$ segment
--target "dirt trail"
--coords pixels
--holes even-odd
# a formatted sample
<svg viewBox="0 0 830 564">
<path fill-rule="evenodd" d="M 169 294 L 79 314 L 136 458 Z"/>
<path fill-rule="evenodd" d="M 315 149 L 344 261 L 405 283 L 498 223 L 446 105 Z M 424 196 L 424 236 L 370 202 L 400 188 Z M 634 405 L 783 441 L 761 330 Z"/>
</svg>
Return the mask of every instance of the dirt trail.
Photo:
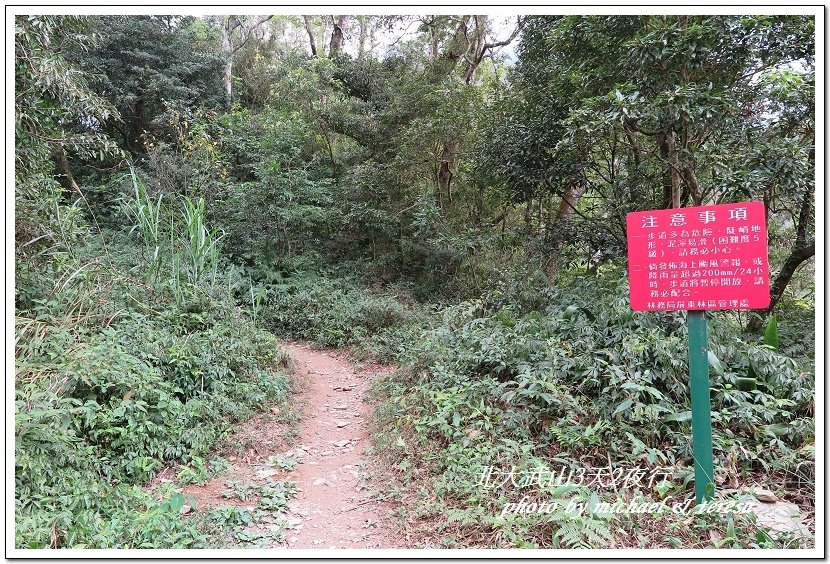
<svg viewBox="0 0 830 564">
<path fill-rule="evenodd" d="M 338 352 L 313 349 L 307 344 L 285 343 L 281 346 L 291 356 L 298 390 L 291 401 L 296 411 L 302 410 L 298 440 L 288 442 L 289 424 L 274 418 L 282 412 L 278 406 L 273 406 L 270 413 L 258 414 L 237 429 L 223 453 L 231 465 L 227 470 L 203 483 L 187 485 L 182 490 L 200 515 L 214 509 L 234 507 L 250 512 L 255 519 L 233 530 L 232 546 L 272 548 L 397 548 L 406 546 L 405 535 L 396 534 L 392 505 L 377 498 L 383 495 L 372 479 L 376 468 L 366 450 L 373 442 L 367 426 L 372 407 L 363 400 L 375 377 L 390 372 L 392 368 L 375 365 L 355 367 Z M 296 483 L 296 493 L 281 501 L 265 500 L 271 506 L 262 508 L 262 491 L 277 483 Z M 169 475 L 160 476 L 158 482 L 172 482 L 177 469 L 170 467 Z M 278 461 L 289 461 L 289 465 L 281 467 Z"/>
<path fill-rule="evenodd" d="M 367 426 L 371 408 L 363 399 L 375 377 L 388 372 L 388 368 L 376 366 L 358 370 L 335 352 L 315 350 L 304 344 L 287 343 L 282 346 L 290 355 L 294 364 L 295 377 L 301 382 L 304 413 L 299 440 L 292 449 L 301 462 L 291 473 L 291 480 L 296 482 L 299 490 L 291 505 L 291 512 L 302 520 L 286 537 L 286 546 L 300 548 L 391 548 L 398 545 L 390 526 L 389 507 L 372 499 L 379 494 L 362 479 L 372 466 L 364 451 L 373 444 Z"/>
</svg>

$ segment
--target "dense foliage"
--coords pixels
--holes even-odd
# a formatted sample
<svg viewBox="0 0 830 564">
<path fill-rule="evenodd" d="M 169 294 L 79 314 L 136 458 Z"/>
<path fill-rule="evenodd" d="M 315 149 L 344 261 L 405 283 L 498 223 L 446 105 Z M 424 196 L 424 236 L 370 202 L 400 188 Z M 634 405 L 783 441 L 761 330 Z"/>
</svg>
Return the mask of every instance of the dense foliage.
<svg viewBox="0 0 830 564">
<path fill-rule="evenodd" d="M 310 340 L 400 363 L 401 371 L 379 384 L 378 440 L 406 487 L 424 497 L 423 518 L 441 518 L 447 545 L 575 547 L 686 545 L 707 526 L 727 530 L 726 546 L 791 546 L 788 536 L 773 538 L 745 523 L 728 527 L 716 518 L 645 531 L 637 520 L 499 515 L 501 506 L 522 497 L 518 490 L 483 491 L 476 479 L 485 468 L 530 470 L 540 465 L 673 467 L 677 481 L 639 492 L 657 499 L 689 496 L 691 457 L 685 315 L 632 313 L 625 270 L 625 214 L 634 210 L 760 200 L 767 209 L 773 303 L 767 311 L 710 314 L 713 419 L 717 484 L 776 483 L 780 494 L 810 505 L 814 492 L 814 105 L 814 18 L 797 16 L 538 16 L 500 21 L 487 15 L 310 17 L 18 16 L 15 21 L 16 545 L 20 547 L 207 547 L 218 524 L 249 518 L 234 512 L 203 522 L 179 518 L 182 497 L 143 488 L 164 466 L 189 463 L 200 469 L 231 425 L 285 396 L 289 384 L 276 335 Z M 594 491 L 565 487 L 537 493 L 564 501 L 597 499 Z M 501 49 L 516 46 L 512 63 Z"/>
</svg>

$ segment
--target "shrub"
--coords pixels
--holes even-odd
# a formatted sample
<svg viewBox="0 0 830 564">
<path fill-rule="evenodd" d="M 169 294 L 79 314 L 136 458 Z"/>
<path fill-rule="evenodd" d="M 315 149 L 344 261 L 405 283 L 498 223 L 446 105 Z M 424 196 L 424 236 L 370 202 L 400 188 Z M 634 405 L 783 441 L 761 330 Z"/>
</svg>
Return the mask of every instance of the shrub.
<svg viewBox="0 0 830 564">
<path fill-rule="evenodd" d="M 273 336 L 254 326 L 238 309 L 229 295 L 206 286 L 183 286 L 177 301 L 169 284 L 150 285 L 126 274 L 143 256 L 115 237 L 103 250 L 103 260 L 91 258 L 102 252 L 99 239 L 76 249 L 77 258 L 63 264 L 52 262 L 54 273 L 40 274 L 51 295 L 33 300 L 34 307 L 19 310 L 16 324 L 15 489 L 16 547 L 194 547 L 203 542 L 195 524 L 183 522 L 170 499 L 158 501 L 138 487 L 165 465 L 205 457 L 233 423 L 249 418 L 255 408 L 283 399 L 290 383 L 282 371 L 286 360 Z"/>
<path fill-rule="evenodd" d="M 526 281 L 494 287 L 480 298 L 442 309 L 432 328 L 423 331 L 397 356 L 406 372 L 384 383 L 381 415 L 388 437 L 400 437 L 400 444 L 417 443 L 417 448 L 403 449 L 390 445 L 399 466 L 406 453 L 418 452 L 404 464 L 426 475 L 412 480 L 432 480 L 443 511 L 453 509 L 464 526 L 480 532 L 504 531 L 504 522 L 483 517 L 497 510 L 496 499 L 481 499 L 475 485 L 476 470 L 488 465 L 504 470 L 508 464 L 525 464 L 529 457 L 547 465 L 565 464 L 573 469 L 621 464 L 674 467 L 690 475 L 692 463 L 685 316 L 683 312 L 640 313 L 629 310 L 627 282 L 616 267 L 605 265 L 597 277 L 563 274 L 556 286 Z M 719 475 L 730 477 L 755 471 L 778 472 L 783 480 L 798 475 L 799 487 L 809 482 L 814 463 L 808 447 L 815 438 L 812 419 L 813 379 L 807 366 L 766 344 L 745 340 L 733 313 L 710 313 L 710 344 L 713 354 L 711 375 L 715 458 Z M 542 546 L 552 546 L 548 521 L 539 516 L 514 523 L 526 532 L 503 538 L 514 545 L 524 537 Z M 568 537 L 573 545 L 591 541 L 591 537 Z M 746 380 L 754 381 L 754 389 L 742 389 Z M 593 531 L 602 537 L 602 528 Z"/>
</svg>

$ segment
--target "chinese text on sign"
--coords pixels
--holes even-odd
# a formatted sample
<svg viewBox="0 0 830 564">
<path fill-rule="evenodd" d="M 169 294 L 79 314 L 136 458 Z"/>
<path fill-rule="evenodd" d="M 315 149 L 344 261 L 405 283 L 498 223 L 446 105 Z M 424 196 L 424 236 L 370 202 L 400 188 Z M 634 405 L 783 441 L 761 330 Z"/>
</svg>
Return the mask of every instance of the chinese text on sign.
<svg viewBox="0 0 830 564">
<path fill-rule="evenodd" d="M 767 238 L 764 205 L 760 202 L 745 203 L 635 212 L 627 215 L 627 230 L 631 308 L 640 311 L 739 309 L 764 309 L 770 304 Z"/>
</svg>

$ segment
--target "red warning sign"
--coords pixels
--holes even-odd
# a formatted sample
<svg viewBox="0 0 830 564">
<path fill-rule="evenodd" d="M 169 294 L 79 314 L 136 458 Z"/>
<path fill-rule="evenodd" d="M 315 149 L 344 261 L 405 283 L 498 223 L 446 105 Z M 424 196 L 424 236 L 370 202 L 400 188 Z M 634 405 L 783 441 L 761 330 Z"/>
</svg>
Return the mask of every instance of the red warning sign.
<svg viewBox="0 0 830 564">
<path fill-rule="evenodd" d="M 627 217 L 627 233 L 631 308 L 640 311 L 742 309 L 762 309 L 769 306 L 770 297 L 767 238 L 764 206 L 762 202 L 739 203 L 630 213 Z"/>
</svg>

